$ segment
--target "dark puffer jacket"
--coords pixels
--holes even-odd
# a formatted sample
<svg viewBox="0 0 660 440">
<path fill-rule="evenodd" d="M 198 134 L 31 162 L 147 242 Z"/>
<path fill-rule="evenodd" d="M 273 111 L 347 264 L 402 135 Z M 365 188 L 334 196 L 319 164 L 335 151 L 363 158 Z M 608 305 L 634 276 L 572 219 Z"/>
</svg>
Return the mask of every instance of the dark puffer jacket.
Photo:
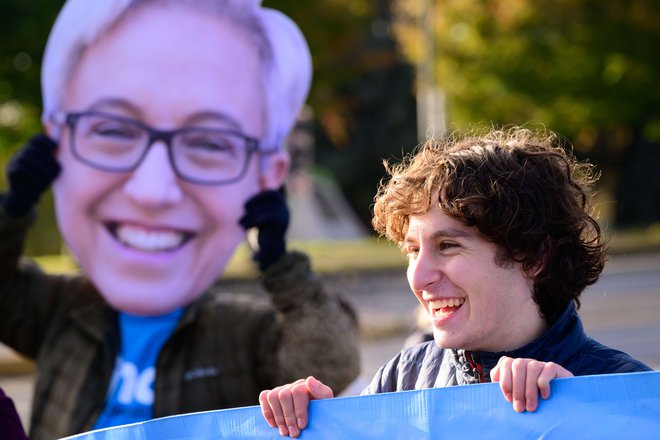
<svg viewBox="0 0 660 440">
<path fill-rule="evenodd" d="M 485 352 L 470 352 L 463 350 L 440 349 L 433 341 L 420 344 L 403 351 L 378 370 L 372 382 L 361 394 L 373 394 L 386 392 L 462 385 L 483 382 L 490 382 L 490 372 L 496 365 L 501 356 L 508 356 L 514 358 L 529 358 L 547 362 L 555 362 L 570 371 L 576 376 L 647 371 L 652 370 L 648 366 L 625 353 L 605 346 L 590 338 L 585 334 L 581 320 L 574 305 L 570 304 L 561 316 L 547 331 L 534 341 L 514 351 L 497 353 Z"/>
<path fill-rule="evenodd" d="M 262 276 L 262 283 L 269 295 L 262 297 L 248 294 L 238 295 L 214 291 L 207 292 L 187 308 L 178 326 L 163 347 L 157 360 L 154 388 L 154 417 L 177 414 L 258 404 L 258 392 L 312 374 L 317 375 L 338 391 L 347 386 L 359 373 L 359 356 L 356 324 L 352 310 L 335 295 L 329 294 L 311 270 L 308 258 L 301 253 L 289 252 L 272 265 Z M 11 219 L 0 209 L 0 340 L 25 356 L 36 360 L 38 372 L 31 418 L 30 436 L 32 440 L 51 440 L 91 429 L 104 404 L 119 347 L 118 313 L 109 307 L 97 290 L 84 276 L 54 276 L 43 273 L 33 262 L 20 257 L 25 234 L 31 219 Z"/>
</svg>

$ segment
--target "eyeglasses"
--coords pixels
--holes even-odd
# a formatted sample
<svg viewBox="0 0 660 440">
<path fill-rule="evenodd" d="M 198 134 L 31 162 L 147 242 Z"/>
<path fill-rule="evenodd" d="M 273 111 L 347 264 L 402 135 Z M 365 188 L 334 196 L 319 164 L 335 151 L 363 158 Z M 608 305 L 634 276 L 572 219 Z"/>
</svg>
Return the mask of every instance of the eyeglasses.
<svg viewBox="0 0 660 440">
<path fill-rule="evenodd" d="M 72 134 L 70 144 L 74 156 L 80 161 L 96 169 L 113 172 L 130 172 L 136 170 L 146 155 L 149 149 L 155 142 L 161 141 L 167 146 L 170 162 L 177 176 L 186 181 L 202 185 L 217 185 L 233 183 L 241 179 L 246 172 L 250 158 L 253 153 L 264 154 L 273 153 L 259 151 L 259 140 L 232 130 L 190 127 L 170 131 L 158 130 L 131 118 L 90 111 L 86 112 L 64 114 L 64 121 L 71 129 Z"/>
</svg>

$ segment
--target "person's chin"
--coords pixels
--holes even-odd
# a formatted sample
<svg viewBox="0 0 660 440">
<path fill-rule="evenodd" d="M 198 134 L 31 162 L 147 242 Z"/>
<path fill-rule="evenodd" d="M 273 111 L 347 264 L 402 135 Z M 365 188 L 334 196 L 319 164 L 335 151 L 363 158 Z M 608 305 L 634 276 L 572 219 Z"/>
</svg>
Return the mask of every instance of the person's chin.
<svg viewBox="0 0 660 440">
<path fill-rule="evenodd" d="M 456 337 L 456 335 L 452 335 L 442 330 L 439 330 L 434 328 L 433 333 L 434 340 L 437 346 L 444 349 L 458 349 L 465 348 L 460 345 L 460 341 Z"/>
<path fill-rule="evenodd" d="M 162 315 L 173 311 L 182 306 L 180 299 L 174 298 L 166 292 L 160 289 L 160 293 L 137 293 L 128 297 L 123 291 L 118 292 L 111 290 L 103 293 L 104 298 L 112 308 L 120 312 L 141 316 L 153 316 Z"/>
</svg>

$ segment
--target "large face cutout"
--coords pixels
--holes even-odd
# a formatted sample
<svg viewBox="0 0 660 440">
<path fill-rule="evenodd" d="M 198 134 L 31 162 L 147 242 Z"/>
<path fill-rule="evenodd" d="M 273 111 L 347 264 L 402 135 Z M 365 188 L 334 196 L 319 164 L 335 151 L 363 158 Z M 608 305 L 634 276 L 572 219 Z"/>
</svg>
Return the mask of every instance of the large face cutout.
<svg viewBox="0 0 660 440">
<path fill-rule="evenodd" d="M 188 304 L 200 295 L 221 273 L 244 234 L 238 222 L 246 200 L 264 187 L 256 154 L 252 156 L 246 175 L 238 182 L 220 186 L 202 186 L 180 180 L 174 173 L 164 144 L 156 141 L 134 173 L 116 173 L 97 170 L 76 160 L 69 147 L 71 132 L 65 128 L 61 134 L 59 159 L 63 170 L 54 187 L 58 222 L 62 234 L 83 269 L 111 305 L 121 311 L 142 315 L 160 314 Z M 65 112 L 99 111 L 134 119 L 159 129 L 170 130 L 189 126 L 237 130 L 256 139 L 264 135 L 262 90 L 259 77 L 260 62 L 256 47 L 245 32 L 224 19 L 176 6 L 146 6 L 133 12 L 85 51 L 81 60 L 74 70 L 65 93 Z M 269 162 L 271 168 L 282 166 L 280 158 Z"/>
</svg>

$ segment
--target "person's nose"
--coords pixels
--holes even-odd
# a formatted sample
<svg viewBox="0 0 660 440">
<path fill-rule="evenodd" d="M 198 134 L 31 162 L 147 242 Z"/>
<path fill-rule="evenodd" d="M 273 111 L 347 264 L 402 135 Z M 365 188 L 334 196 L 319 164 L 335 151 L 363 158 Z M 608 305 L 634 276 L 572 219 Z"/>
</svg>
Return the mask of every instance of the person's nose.
<svg viewBox="0 0 660 440">
<path fill-rule="evenodd" d="M 173 205 L 179 202 L 182 197 L 182 190 L 177 176 L 170 161 L 167 148 L 162 142 L 157 142 L 149 148 L 144 158 L 125 183 L 124 190 L 129 196 L 141 205 L 155 208 Z"/>
<path fill-rule="evenodd" d="M 407 274 L 410 287 L 416 292 L 421 292 L 431 290 L 431 286 L 437 283 L 441 275 L 437 260 L 421 249 L 415 258 L 410 260 L 408 265 Z"/>
</svg>

